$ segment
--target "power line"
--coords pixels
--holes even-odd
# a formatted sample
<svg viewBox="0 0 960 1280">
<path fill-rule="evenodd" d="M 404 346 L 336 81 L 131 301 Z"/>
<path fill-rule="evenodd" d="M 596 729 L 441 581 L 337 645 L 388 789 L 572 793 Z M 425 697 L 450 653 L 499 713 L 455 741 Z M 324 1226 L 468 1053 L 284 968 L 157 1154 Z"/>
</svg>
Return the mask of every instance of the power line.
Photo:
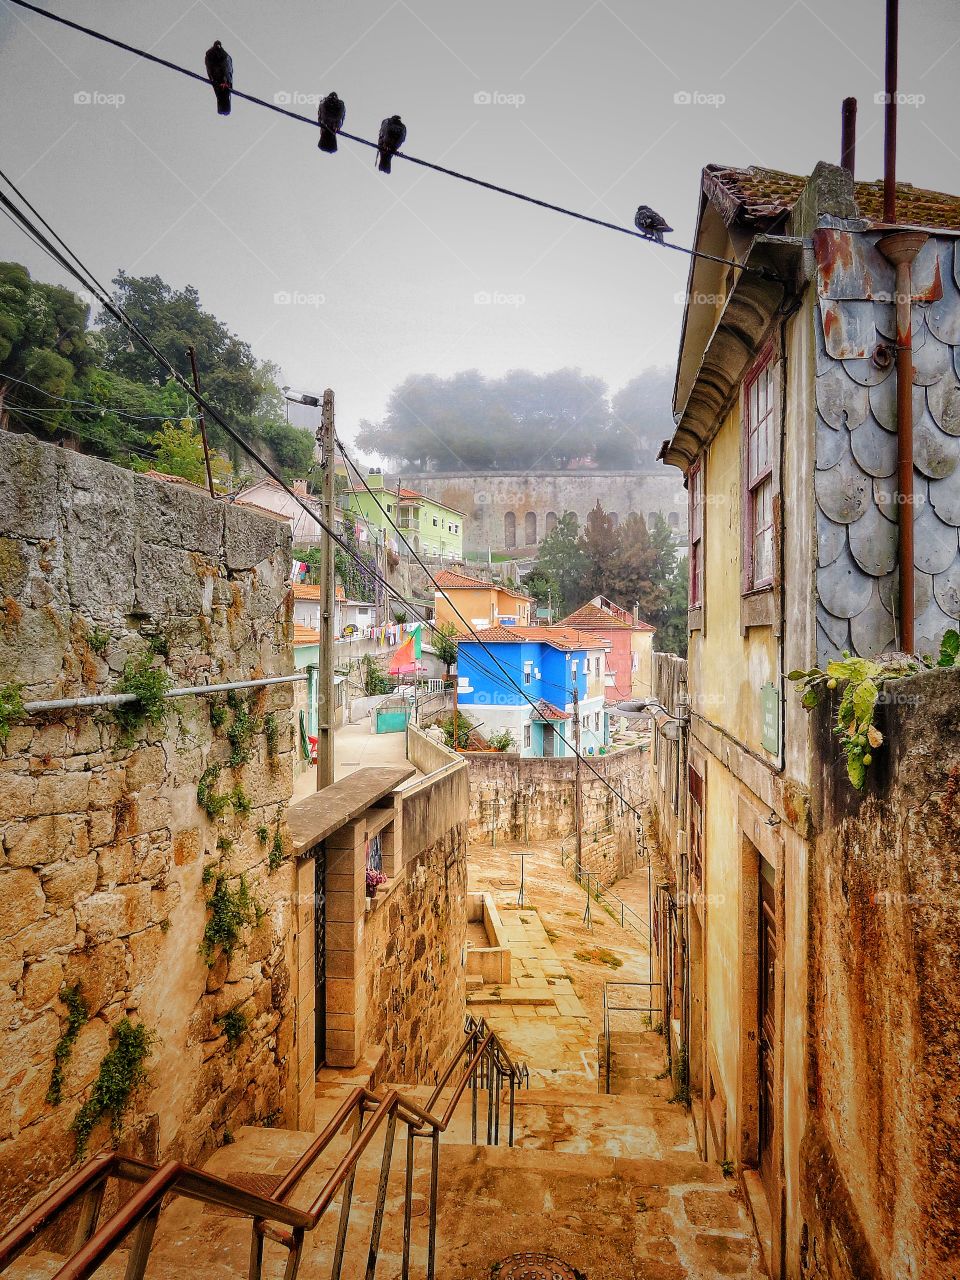
<svg viewBox="0 0 960 1280">
<path fill-rule="evenodd" d="M 738 260 L 711 254 L 693 248 L 654 238 L 637 230 L 604 220 L 471 175 L 399 150 L 394 157 L 463 182 L 593 225 L 638 239 L 658 247 L 737 268 L 764 278 L 781 280 L 776 274 L 766 268 L 746 266 Z M 43 9 L 25 0 L 8 0 L 13 4 L 44 18 L 209 86 L 207 76 L 102 32 Z M 319 130 L 319 121 L 283 106 L 232 87 L 231 95 Z M 341 129 L 337 136 L 378 151 L 378 143 Z"/>
<path fill-rule="evenodd" d="M 99 404 L 94 402 L 70 398 L 58 395 L 25 380 L 17 378 L 4 372 L 2 380 L 16 383 L 42 395 L 66 405 L 80 406 L 106 414 L 114 414 L 141 421 L 169 421 L 180 416 L 177 411 L 161 415 L 149 414 L 141 414 L 116 406 Z M 39 410 L 43 412 L 64 412 L 55 408 Z M 37 242 L 39 248 L 44 247 Z"/>
<path fill-rule="evenodd" d="M 318 523 L 328 537 L 366 571 L 371 572 L 355 551 L 285 482 L 277 471 L 251 447 L 214 406 L 180 374 L 118 303 L 113 300 L 102 285 L 77 255 L 34 208 L 9 177 L 0 169 L 0 176 L 63 248 L 77 266 L 61 253 L 8 197 L 0 191 L 0 204 L 11 212 L 26 232 L 35 235 L 46 252 L 85 287 L 98 294 L 101 305 L 119 320 L 201 408 L 294 500 L 301 509 Z M 454 613 L 501 672 L 526 701 L 536 710 L 536 703 L 513 678 L 489 647 L 481 639 L 442 589 L 438 587 Z M 429 569 L 403 536 L 344 449 L 341 440 L 334 438 L 343 457 L 351 466 L 413 557 L 430 578 Z M 558 731 L 554 729 L 561 740 L 620 802 L 640 817 L 641 813 Z M 383 576 L 377 573 L 377 577 L 391 594 L 416 614 L 418 608 L 400 594 Z"/>
</svg>

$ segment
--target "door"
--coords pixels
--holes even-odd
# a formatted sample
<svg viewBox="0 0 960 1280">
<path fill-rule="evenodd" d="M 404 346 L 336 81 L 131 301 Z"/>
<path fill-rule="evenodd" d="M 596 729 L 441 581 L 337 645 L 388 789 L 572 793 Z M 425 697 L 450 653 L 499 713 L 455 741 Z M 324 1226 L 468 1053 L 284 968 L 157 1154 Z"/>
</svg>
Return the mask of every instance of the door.
<svg viewBox="0 0 960 1280">
<path fill-rule="evenodd" d="M 776 1053 L 776 985 L 778 954 L 773 869 L 761 859 L 759 918 L 758 1022 L 759 1063 L 758 1080 L 759 1103 L 758 1154 L 760 1172 L 770 1203 L 774 1204 L 778 1195 L 773 1156 L 774 1134 L 775 1061 Z"/>
<path fill-rule="evenodd" d="M 553 725 L 544 723 L 542 733 L 542 753 L 544 758 L 555 756 L 555 731 Z"/>
<path fill-rule="evenodd" d="M 315 912 L 315 1065 L 318 1070 L 325 1062 L 326 1031 L 325 916 L 326 901 L 325 890 L 325 844 L 321 844 L 317 849 L 314 860 L 315 878 L 314 908 Z"/>
</svg>

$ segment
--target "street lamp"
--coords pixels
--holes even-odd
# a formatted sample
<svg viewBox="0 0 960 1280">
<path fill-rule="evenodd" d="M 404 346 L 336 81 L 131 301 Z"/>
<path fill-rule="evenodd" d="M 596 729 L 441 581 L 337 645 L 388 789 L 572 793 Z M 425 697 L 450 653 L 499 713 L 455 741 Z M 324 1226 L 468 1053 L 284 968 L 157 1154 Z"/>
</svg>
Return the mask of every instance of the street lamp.
<svg viewBox="0 0 960 1280">
<path fill-rule="evenodd" d="M 618 710 L 628 713 L 647 714 L 652 716 L 658 730 L 667 740 L 679 740 L 689 727 L 689 707 L 683 698 L 678 712 L 673 714 L 654 698 L 622 701 L 615 704 Z"/>
</svg>

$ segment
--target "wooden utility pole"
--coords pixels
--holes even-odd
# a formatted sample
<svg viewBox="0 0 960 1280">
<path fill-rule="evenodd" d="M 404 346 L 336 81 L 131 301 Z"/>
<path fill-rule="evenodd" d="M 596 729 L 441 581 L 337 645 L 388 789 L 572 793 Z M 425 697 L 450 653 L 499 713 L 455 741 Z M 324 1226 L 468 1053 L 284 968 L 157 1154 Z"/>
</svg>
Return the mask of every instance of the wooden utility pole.
<svg viewBox="0 0 960 1280">
<path fill-rule="evenodd" d="M 335 526 L 334 393 L 329 387 L 323 393 L 321 426 L 322 440 L 322 505 L 327 532 L 322 542 L 321 583 L 321 606 L 317 709 L 318 736 L 317 753 L 317 789 L 321 790 L 334 782 L 334 738 L 335 716 L 334 685 L 334 626 L 335 592 L 334 581 L 335 545 L 331 536 Z"/>
<path fill-rule="evenodd" d="M 582 870 L 582 818 L 581 733 L 578 686 L 576 677 L 573 686 L 574 736 L 574 743 L 576 755 L 575 764 L 575 876 L 579 880 Z"/>
<path fill-rule="evenodd" d="M 210 461 L 209 450 L 203 410 L 198 407 L 198 423 L 201 436 L 208 486 L 211 497 L 215 497 Z M 194 388 L 197 394 L 200 395 L 200 385 L 195 348 L 191 345 L 187 349 L 191 365 Z"/>
</svg>

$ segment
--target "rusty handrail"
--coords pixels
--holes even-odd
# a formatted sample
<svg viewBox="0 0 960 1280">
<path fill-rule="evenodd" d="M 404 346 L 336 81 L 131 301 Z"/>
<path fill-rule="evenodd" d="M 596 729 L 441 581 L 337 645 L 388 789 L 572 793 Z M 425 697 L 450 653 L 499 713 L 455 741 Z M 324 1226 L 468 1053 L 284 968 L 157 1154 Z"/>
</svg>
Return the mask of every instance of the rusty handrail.
<svg viewBox="0 0 960 1280">
<path fill-rule="evenodd" d="M 38 1206 L 0 1238 L 0 1269 L 5 1268 L 19 1256 L 57 1215 L 77 1198 L 91 1190 L 114 1174 L 118 1158 L 115 1152 L 99 1154 L 86 1161 L 75 1173 L 58 1187 Z"/>
</svg>

